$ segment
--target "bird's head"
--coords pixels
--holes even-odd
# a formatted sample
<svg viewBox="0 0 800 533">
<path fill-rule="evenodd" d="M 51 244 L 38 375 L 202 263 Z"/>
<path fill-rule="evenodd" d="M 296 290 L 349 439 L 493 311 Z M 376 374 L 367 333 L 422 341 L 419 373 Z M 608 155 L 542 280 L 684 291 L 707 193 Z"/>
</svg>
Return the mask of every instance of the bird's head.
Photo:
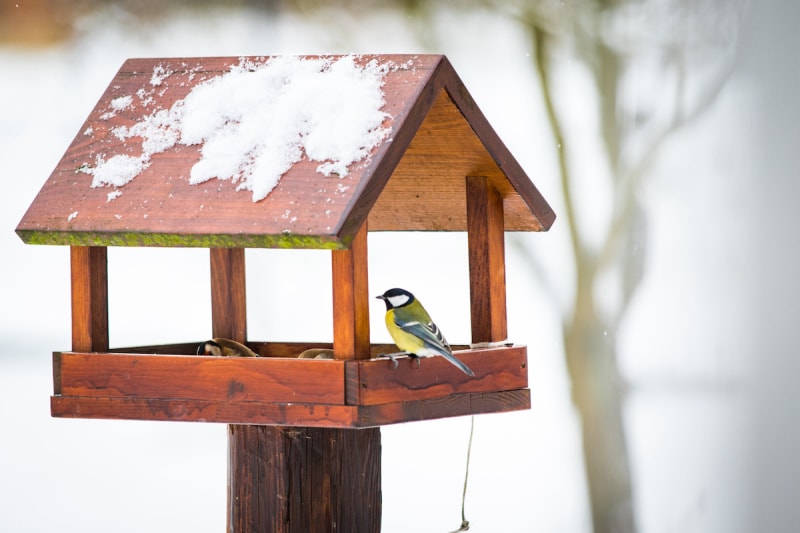
<svg viewBox="0 0 800 533">
<path fill-rule="evenodd" d="M 218 356 L 222 355 L 222 350 L 220 345 L 216 342 L 212 340 L 208 340 L 198 346 L 197 351 L 197 355 L 209 355 Z"/>
<path fill-rule="evenodd" d="M 376 297 L 376 298 L 384 300 L 387 310 L 404 306 L 409 304 L 415 300 L 413 294 L 403 289 L 397 288 L 393 288 L 388 290 L 383 294 Z"/>
</svg>

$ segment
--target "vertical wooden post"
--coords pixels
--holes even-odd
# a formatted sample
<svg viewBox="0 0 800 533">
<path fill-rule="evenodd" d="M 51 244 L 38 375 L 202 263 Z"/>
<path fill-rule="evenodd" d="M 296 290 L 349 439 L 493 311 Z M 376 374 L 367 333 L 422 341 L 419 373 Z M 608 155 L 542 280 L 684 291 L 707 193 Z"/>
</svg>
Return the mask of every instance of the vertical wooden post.
<svg viewBox="0 0 800 533">
<path fill-rule="evenodd" d="M 238 493 L 229 508 L 237 512 L 229 515 L 228 532 L 323 533 L 330 532 L 379 533 L 381 520 L 381 456 L 379 428 L 345 429 L 230 425 L 229 429 L 230 463 L 230 483 L 239 482 Z"/>
<path fill-rule="evenodd" d="M 243 425 L 228 425 L 228 519 L 227 530 L 231 533 L 307 533 L 345 531 L 359 533 L 378 533 L 380 529 L 381 505 L 380 428 L 358 429 L 339 429 Z M 211 249 L 212 304 L 213 336 L 225 336 L 242 342 L 246 340 L 245 271 L 243 249 Z M 363 296 L 352 288 L 345 291 L 355 303 L 349 311 L 340 311 L 356 317 L 366 309 L 366 260 L 364 256 L 364 271 L 350 268 L 352 287 L 362 287 Z M 368 355 L 369 331 L 357 319 L 352 322 L 351 359 L 357 352 L 356 345 L 365 341 Z M 356 265 L 366 251 L 366 234 L 356 252 L 351 254 Z M 345 269 L 338 259 L 334 259 L 334 272 Z M 357 306 L 363 306 L 362 311 L 356 311 Z"/>
<path fill-rule="evenodd" d="M 72 351 L 107 352 L 109 347 L 108 322 L 107 247 L 98 247 L 72 246 L 70 250 L 71 272 Z"/>
<path fill-rule="evenodd" d="M 210 251 L 211 269 L 212 313 L 212 331 L 214 337 L 226 337 L 243 343 L 247 340 L 246 319 L 245 249 L 241 248 L 212 248 Z"/>
<path fill-rule="evenodd" d="M 367 262 L 367 230 L 366 221 L 355 236 L 350 248 L 345 250 L 333 250 L 332 255 L 334 341 L 333 346 L 335 359 L 370 359 L 369 305 Z"/>
<path fill-rule="evenodd" d="M 470 278 L 472 342 L 495 342 L 505 340 L 507 336 L 504 238 L 504 223 L 503 202 L 498 192 L 485 177 L 466 177 L 468 239 Z"/>
</svg>

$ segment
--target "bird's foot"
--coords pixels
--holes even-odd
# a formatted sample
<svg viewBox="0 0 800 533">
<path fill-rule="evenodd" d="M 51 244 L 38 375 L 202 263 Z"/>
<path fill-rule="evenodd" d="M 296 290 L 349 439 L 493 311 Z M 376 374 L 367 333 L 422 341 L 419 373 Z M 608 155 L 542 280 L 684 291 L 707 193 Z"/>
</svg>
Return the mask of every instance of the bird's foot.
<svg viewBox="0 0 800 533">
<path fill-rule="evenodd" d="M 397 353 L 385 354 L 378 354 L 378 357 L 388 358 L 391 360 L 392 368 L 395 369 L 397 368 L 399 364 L 396 358 L 403 356 L 408 356 L 409 354 L 405 352 L 395 352 Z"/>
</svg>

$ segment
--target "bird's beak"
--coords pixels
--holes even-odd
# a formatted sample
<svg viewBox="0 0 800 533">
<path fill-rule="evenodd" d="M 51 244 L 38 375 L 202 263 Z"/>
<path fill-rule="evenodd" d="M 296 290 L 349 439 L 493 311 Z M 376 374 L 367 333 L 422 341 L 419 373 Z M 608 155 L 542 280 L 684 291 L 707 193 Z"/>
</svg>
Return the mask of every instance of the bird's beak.
<svg viewBox="0 0 800 533">
<path fill-rule="evenodd" d="M 379 295 L 374 298 L 378 299 L 385 300 L 385 297 L 383 295 Z"/>
</svg>

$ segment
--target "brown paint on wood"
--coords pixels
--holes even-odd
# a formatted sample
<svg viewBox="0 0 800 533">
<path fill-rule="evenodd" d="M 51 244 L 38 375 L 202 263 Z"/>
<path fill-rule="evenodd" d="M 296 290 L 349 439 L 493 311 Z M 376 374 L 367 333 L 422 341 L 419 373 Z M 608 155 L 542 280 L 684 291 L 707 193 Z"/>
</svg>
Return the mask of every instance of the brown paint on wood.
<svg viewBox="0 0 800 533">
<path fill-rule="evenodd" d="M 124 201 L 107 201 L 108 188 L 91 188 L 92 176 L 79 170 L 94 165 L 98 154 L 109 158 L 119 153 L 137 155 L 138 145 L 126 145 L 114 135 L 115 128 L 133 125 L 158 107 L 169 108 L 199 83 L 220 75 L 239 62 L 239 58 L 187 58 L 131 59 L 124 63 L 16 229 L 25 242 L 54 244 L 240 247 L 292 247 L 345 248 L 369 216 L 370 230 L 466 230 L 463 176 L 485 175 L 499 192 L 505 205 L 505 230 L 548 230 L 556 215 L 493 130 L 445 56 L 432 55 L 360 56 L 357 61 L 391 61 L 396 67 L 387 72 L 384 85 L 386 126 L 392 128 L 391 140 L 377 146 L 367 160 L 353 166 L 344 178 L 326 177 L 316 171 L 318 164 L 304 158 L 290 169 L 266 198 L 254 203 L 249 191 L 237 191 L 235 183 L 219 180 L 191 186 L 188 181 L 190 169 L 200 158 L 200 146 L 179 146 L 151 157 L 149 167 L 121 189 Z M 133 106 L 109 114 L 113 99 L 134 95 Z M 170 72 L 156 90 L 150 83 L 154 68 L 159 65 Z M 141 89 L 154 101 L 145 107 L 136 95 Z"/>
<path fill-rule="evenodd" d="M 469 394 L 458 394 L 432 399 L 408 402 L 400 402 L 360 407 L 358 426 L 367 427 L 378 425 L 386 425 L 404 422 L 427 420 L 468 415 L 506 412 L 530 409 L 531 405 L 529 389 Z"/>
<path fill-rule="evenodd" d="M 472 338 L 473 343 L 484 342 L 498 342 L 507 339 L 504 233 L 503 222 L 503 204 L 499 194 L 486 177 L 467 177 L 466 182 L 466 189 L 470 283 Z"/>
<path fill-rule="evenodd" d="M 220 400 L 144 399 L 136 398 L 84 397 L 57 395 L 51 397 L 51 412 L 53 417 L 95 419 L 113 419 L 226 423 L 237 421 L 231 427 L 248 427 L 244 424 L 338 428 L 361 428 L 466 415 L 506 412 L 530 408 L 530 391 L 526 389 L 506 391 L 456 394 L 439 398 L 363 406 L 329 405 L 293 403 L 285 404 Z"/>
<path fill-rule="evenodd" d="M 108 290 L 107 267 L 107 247 L 70 247 L 71 273 L 72 343 L 72 349 L 82 351 L 107 351 L 109 343 L 108 332 Z"/>
<path fill-rule="evenodd" d="M 212 336 L 228 338 L 240 342 L 247 342 L 246 311 L 245 252 L 244 248 L 210 248 L 210 255 L 212 319 Z"/>
<path fill-rule="evenodd" d="M 334 340 L 333 344 L 334 358 L 342 360 L 370 358 L 370 336 L 367 261 L 367 229 L 365 224 L 357 233 L 349 249 L 332 251 L 333 305 L 333 328 Z"/>
<path fill-rule="evenodd" d="M 73 398 L 79 416 L 88 416 L 87 405 L 96 405 L 97 400 L 125 400 L 143 409 L 132 418 L 153 419 L 197 420 L 247 424 L 276 424 L 333 427 L 357 427 L 358 408 L 384 404 L 417 402 L 468 393 L 480 393 L 527 388 L 527 349 L 523 346 L 503 346 L 494 348 L 456 351 L 456 355 L 475 371 L 477 378 L 469 378 L 441 357 L 422 359 L 419 369 L 411 358 L 401 358 L 396 369 L 388 359 L 344 361 L 273 357 L 239 358 L 133 353 L 86 353 L 58 352 L 53 355 L 54 393 L 57 397 Z M 176 352 L 180 349 L 192 349 L 194 343 L 150 347 L 154 351 Z M 308 344 L 278 343 L 296 355 Z M 384 352 L 388 346 L 374 345 L 371 350 Z M 254 348 L 272 343 L 250 343 Z"/>
<path fill-rule="evenodd" d="M 369 405 L 447 397 L 454 394 L 498 391 L 524 388 L 528 387 L 527 370 L 527 350 L 522 346 L 455 352 L 456 356 L 475 372 L 475 378 L 466 375 L 442 357 L 419 359 L 419 369 L 414 358 L 400 358 L 396 369 L 389 359 L 348 362 L 345 373 L 347 379 L 346 390 L 346 402 L 351 405 Z"/>
<path fill-rule="evenodd" d="M 55 417 L 101 419 L 148 420 L 157 421 L 225 423 L 235 426 L 258 425 L 305 426 L 324 427 L 358 427 L 358 407 L 326 404 L 288 403 L 223 400 L 127 398 L 107 397 L 89 397 L 56 395 L 51 397 L 51 414 Z"/>
<path fill-rule="evenodd" d="M 238 533 L 273 532 L 286 533 L 329 532 L 337 531 L 375 533 L 380 532 L 381 514 L 381 442 L 379 428 L 361 429 L 296 428 L 255 426 L 232 426 L 229 435 L 232 464 L 243 466 L 241 471 L 233 470 L 229 479 L 232 492 L 253 494 L 253 499 L 240 499 L 230 502 L 234 510 L 227 531 Z M 272 487 L 271 491 L 264 491 L 262 487 Z"/>
<path fill-rule="evenodd" d="M 200 356 L 81 353 L 60 353 L 59 358 L 60 394 L 72 396 L 123 397 L 155 399 L 184 399 L 335 404 L 344 404 L 344 363 L 339 361 L 278 358 L 237 358 Z"/>
</svg>

